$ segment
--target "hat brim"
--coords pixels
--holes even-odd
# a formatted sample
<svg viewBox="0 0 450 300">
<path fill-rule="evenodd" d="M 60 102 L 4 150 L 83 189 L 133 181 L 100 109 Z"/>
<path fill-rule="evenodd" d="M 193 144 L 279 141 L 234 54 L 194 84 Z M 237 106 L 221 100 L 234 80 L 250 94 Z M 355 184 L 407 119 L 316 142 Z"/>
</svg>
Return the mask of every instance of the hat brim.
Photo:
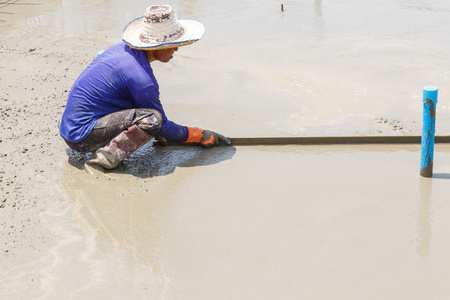
<svg viewBox="0 0 450 300">
<path fill-rule="evenodd" d="M 179 47 L 191 44 L 201 39 L 205 31 L 205 28 L 202 23 L 196 20 L 182 19 L 178 20 L 179 24 L 184 28 L 184 34 L 175 40 L 169 41 L 162 43 L 154 43 L 154 44 L 142 42 L 139 37 L 141 33 L 142 27 L 142 18 L 144 17 L 139 17 L 128 24 L 125 28 L 122 33 L 122 41 L 132 48 L 136 49 L 145 50 L 154 50 L 172 48 Z"/>
</svg>

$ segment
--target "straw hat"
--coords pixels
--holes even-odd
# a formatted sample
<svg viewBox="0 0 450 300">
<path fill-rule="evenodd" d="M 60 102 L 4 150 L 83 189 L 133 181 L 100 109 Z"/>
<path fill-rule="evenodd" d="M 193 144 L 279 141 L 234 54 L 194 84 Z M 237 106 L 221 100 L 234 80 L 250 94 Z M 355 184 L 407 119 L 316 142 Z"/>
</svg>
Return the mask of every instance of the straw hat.
<svg viewBox="0 0 450 300">
<path fill-rule="evenodd" d="M 131 21 L 124 29 L 122 35 L 122 40 L 132 48 L 143 50 L 152 50 L 173 48 L 191 44 L 201 39 L 205 30 L 203 24 L 196 20 L 178 20 L 170 5 L 154 5 L 147 8 L 144 16 Z"/>
</svg>

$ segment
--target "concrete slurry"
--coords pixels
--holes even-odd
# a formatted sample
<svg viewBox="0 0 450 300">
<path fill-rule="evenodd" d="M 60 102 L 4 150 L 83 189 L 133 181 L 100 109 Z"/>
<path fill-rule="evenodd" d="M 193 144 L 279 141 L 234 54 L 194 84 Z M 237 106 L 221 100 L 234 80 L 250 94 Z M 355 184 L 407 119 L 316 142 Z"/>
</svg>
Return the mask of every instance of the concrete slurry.
<svg viewBox="0 0 450 300">
<path fill-rule="evenodd" d="M 0 5 L 0 165 L 0 255 L 0 299 L 387 299 L 445 299 L 449 297 L 450 262 L 449 211 L 450 145 L 436 144 L 433 179 L 419 177 L 420 145 L 229 146 L 206 150 L 196 147 L 155 147 L 150 142 L 112 171 L 87 173 L 83 164 L 92 154 L 81 155 L 69 150 L 58 134 L 57 125 L 73 82 L 100 51 L 120 41 L 121 30 L 150 4 L 145 1 L 76 1 L 46 0 Z M 201 42 L 180 49 L 170 63 L 152 65 L 161 88 L 161 98 L 169 118 L 178 123 L 214 130 L 231 137 L 414 135 L 421 134 L 422 86 L 433 85 L 439 88 L 436 135 L 450 135 L 449 89 L 450 81 L 448 2 L 444 0 L 422 1 L 342 1 L 333 4 L 318 0 L 303 3 L 271 1 L 190 1 L 169 1 L 180 18 L 200 19 L 206 26 L 206 34 Z"/>
</svg>

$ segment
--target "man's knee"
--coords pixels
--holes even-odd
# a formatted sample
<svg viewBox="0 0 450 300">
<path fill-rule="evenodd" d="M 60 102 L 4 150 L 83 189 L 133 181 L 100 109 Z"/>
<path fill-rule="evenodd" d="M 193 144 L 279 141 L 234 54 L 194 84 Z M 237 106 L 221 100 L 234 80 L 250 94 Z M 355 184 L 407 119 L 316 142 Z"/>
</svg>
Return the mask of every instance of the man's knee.
<svg viewBox="0 0 450 300">
<path fill-rule="evenodd" d="M 137 124 L 138 127 L 143 130 L 147 133 L 153 136 L 155 136 L 159 131 L 161 127 L 162 123 L 162 116 L 160 112 L 156 110 L 150 109 L 144 109 L 146 110 L 142 110 L 138 113 L 140 114 Z"/>
</svg>

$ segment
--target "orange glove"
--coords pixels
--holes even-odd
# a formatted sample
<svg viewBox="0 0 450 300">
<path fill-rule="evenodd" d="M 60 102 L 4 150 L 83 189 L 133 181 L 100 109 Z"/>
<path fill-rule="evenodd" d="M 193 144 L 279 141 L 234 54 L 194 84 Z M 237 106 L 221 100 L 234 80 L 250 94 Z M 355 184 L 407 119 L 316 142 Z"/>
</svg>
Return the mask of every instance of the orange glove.
<svg viewBox="0 0 450 300">
<path fill-rule="evenodd" d="M 219 145 L 219 142 L 222 141 L 229 145 L 231 142 L 228 138 L 220 134 L 216 133 L 212 131 L 201 129 L 199 128 L 187 127 L 189 134 L 188 139 L 184 142 L 187 143 L 197 143 L 201 145 L 206 148 L 209 148 L 216 145 Z"/>
</svg>

